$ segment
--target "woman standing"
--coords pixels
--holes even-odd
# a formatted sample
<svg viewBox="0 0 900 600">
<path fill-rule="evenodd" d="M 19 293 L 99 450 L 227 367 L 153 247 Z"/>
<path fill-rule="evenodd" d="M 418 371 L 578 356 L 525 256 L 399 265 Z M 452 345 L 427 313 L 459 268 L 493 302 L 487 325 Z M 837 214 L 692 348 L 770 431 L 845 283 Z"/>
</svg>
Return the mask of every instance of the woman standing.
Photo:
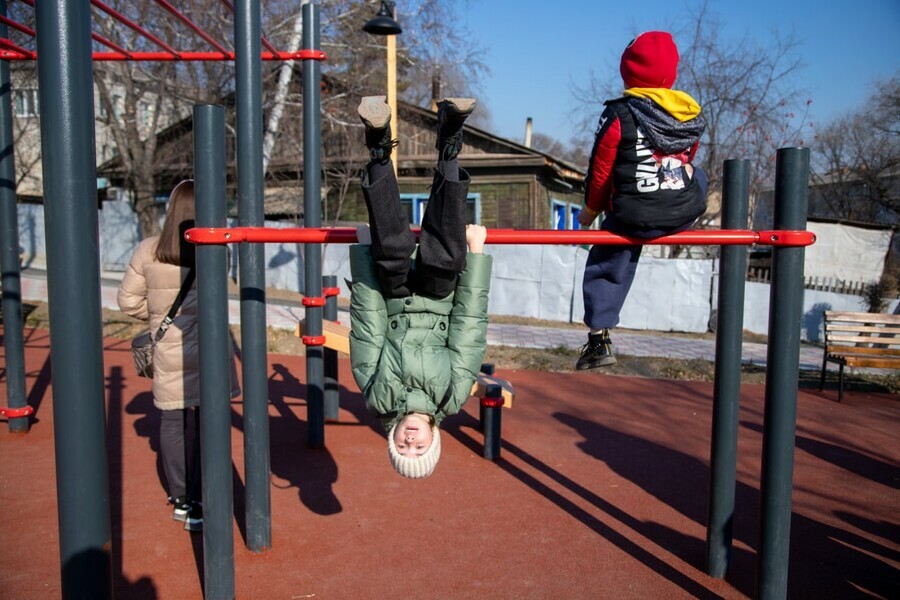
<svg viewBox="0 0 900 600">
<path fill-rule="evenodd" d="M 187 531 L 202 531 L 202 521 L 199 416 L 199 347 L 197 294 L 191 282 L 172 323 L 155 347 L 153 358 L 153 380 L 152 389 L 154 405 L 161 410 L 160 427 L 160 453 L 168 490 L 168 502 L 174 505 L 173 519 L 184 522 Z M 118 290 L 118 305 L 123 313 L 148 322 L 154 336 L 171 308 L 187 278 L 193 280 L 195 260 L 194 245 L 184 240 L 183 233 L 195 225 L 194 180 L 183 180 L 173 190 L 169 198 L 164 226 L 160 235 L 144 239 L 135 250 Z M 231 365 L 232 397 L 241 394 L 233 361 Z"/>
</svg>

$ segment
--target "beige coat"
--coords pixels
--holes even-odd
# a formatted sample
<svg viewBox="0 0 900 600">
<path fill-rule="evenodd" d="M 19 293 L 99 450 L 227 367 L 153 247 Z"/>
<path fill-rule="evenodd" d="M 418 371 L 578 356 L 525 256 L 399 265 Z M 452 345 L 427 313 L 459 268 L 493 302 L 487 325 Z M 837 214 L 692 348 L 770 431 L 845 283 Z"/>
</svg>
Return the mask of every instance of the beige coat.
<svg viewBox="0 0 900 600">
<path fill-rule="evenodd" d="M 199 405 L 199 353 L 197 287 L 193 284 L 175 317 L 174 321 L 156 347 L 153 360 L 154 375 L 152 389 L 155 406 L 163 411 Z M 119 307 L 122 312 L 138 319 L 149 321 L 150 332 L 154 335 L 174 302 L 188 269 L 156 261 L 154 257 L 158 237 L 154 236 L 143 240 L 135 251 L 119 287 L 117 298 Z M 231 367 L 232 397 L 241 393 L 232 355 Z"/>
</svg>

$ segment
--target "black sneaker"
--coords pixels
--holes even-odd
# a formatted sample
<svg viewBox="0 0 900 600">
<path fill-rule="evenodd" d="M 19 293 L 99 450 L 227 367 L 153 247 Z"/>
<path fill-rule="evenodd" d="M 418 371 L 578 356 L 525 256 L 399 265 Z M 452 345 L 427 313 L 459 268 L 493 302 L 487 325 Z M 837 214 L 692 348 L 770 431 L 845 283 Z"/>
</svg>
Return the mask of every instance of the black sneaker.
<svg viewBox="0 0 900 600">
<path fill-rule="evenodd" d="M 576 370 L 584 370 L 613 365 L 617 362 L 612 350 L 612 346 L 608 330 L 604 329 L 600 333 L 588 335 L 588 343 L 583 346 L 581 350 L 581 355 L 576 364 Z"/>
<path fill-rule="evenodd" d="M 376 160 L 387 161 L 390 157 L 393 147 L 397 145 L 397 141 L 391 139 L 391 129 L 390 125 L 391 115 L 391 107 L 386 102 L 386 96 L 369 96 L 362 98 L 358 108 L 358 113 L 366 129 L 365 134 L 365 145 L 370 151 L 371 158 Z"/>
<path fill-rule="evenodd" d="M 191 502 L 187 516 L 184 523 L 184 529 L 191 532 L 198 532 L 203 530 L 203 515 L 202 504 L 199 502 Z"/>
<path fill-rule="evenodd" d="M 187 496 L 181 496 L 176 498 L 168 497 L 168 503 L 174 505 L 172 517 L 175 521 L 185 521 L 190 507 L 190 503 L 187 498 Z"/>
<path fill-rule="evenodd" d="M 446 98 L 438 102 L 438 132 L 436 146 L 443 160 L 449 160 L 457 156 L 461 150 L 463 137 L 463 125 L 466 119 L 474 109 L 477 100 L 470 98 Z"/>
</svg>

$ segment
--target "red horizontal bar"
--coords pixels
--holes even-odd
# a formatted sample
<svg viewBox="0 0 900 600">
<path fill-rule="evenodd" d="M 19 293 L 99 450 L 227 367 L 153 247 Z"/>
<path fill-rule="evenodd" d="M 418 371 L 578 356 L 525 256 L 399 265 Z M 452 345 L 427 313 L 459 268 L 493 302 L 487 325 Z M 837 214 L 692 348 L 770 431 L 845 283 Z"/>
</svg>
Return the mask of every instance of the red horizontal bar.
<svg viewBox="0 0 900 600">
<path fill-rule="evenodd" d="M 98 61 L 165 62 L 170 61 L 232 61 L 236 58 L 234 52 L 223 53 L 211 51 L 213 52 L 180 52 L 177 56 L 166 52 L 132 52 L 126 56 L 116 52 L 94 52 L 91 60 Z M 293 52 L 280 52 L 276 53 L 266 52 L 261 52 L 261 60 L 266 61 L 311 60 L 327 60 L 325 51 L 304 49 Z M 5 39 L 0 38 L 0 43 L 10 49 L 0 51 L 0 59 L 11 60 L 37 60 L 37 54 L 13 45 Z"/>
<path fill-rule="evenodd" d="M 701 230 L 688 231 L 652 239 L 639 239 L 598 230 L 546 230 L 488 229 L 486 244 L 634 245 L 761 245 L 797 247 L 811 245 L 816 241 L 813 232 L 803 231 Z M 247 242 L 254 243 L 356 243 L 356 228 L 296 228 L 236 227 L 232 228 L 193 228 L 186 231 L 185 238 L 196 244 L 217 244 Z"/>
</svg>

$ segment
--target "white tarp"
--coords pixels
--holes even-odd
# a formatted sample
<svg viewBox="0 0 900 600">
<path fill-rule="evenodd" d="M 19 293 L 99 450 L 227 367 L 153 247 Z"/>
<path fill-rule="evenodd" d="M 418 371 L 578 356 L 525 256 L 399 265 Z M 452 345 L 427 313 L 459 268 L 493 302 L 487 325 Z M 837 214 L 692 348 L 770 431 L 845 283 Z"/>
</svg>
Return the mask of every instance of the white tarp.
<svg viewBox="0 0 900 600">
<path fill-rule="evenodd" d="M 892 233 L 890 229 L 871 229 L 831 223 L 812 222 L 806 227 L 816 235 L 816 242 L 805 249 L 805 276 L 825 280 L 831 278 L 841 281 L 877 282 L 883 273 L 885 259 L 891 243 Z"/>
</svg>

